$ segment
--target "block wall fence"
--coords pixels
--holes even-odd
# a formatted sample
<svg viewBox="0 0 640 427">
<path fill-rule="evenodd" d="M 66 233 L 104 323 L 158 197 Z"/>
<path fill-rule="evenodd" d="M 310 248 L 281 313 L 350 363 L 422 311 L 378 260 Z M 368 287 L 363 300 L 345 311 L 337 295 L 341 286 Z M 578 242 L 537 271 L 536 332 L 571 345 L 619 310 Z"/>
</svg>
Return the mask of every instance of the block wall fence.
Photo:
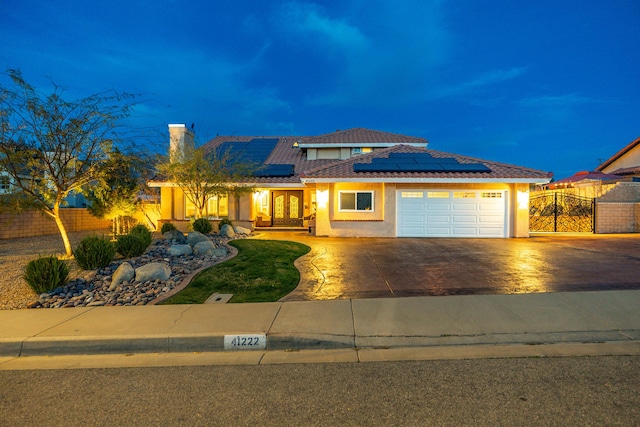
<svg viewBox="0 0 640 427">
<path fill-rule="evenodd" d="M 38 211 L 24 211 L 16 214 L 9 214 L 7 213 L 0 215 L 0 239 L 8 239 L 24 237 L 29 237 L 53 234 L 58 234 L 59 232 L 54 220 Z M 111 225 L 111 221 L 107 219 L 99 219 L 90 214 L 88 210 L 84 208 L 62 208 L 61 213 L 62 219 L 68 232 L 85 231 L 91 230 L 102 231 L 106 234 L 110 233 Z M 140 213 L 135 216 L 139 223 L 145 224 L 153 230 L 160 214 L 155 215 L 147 209 L 146 213 Z"/>
<path fill-rule="evenodd" d="M 595 233 L 629 233 L 640 232 L 640 203 L 614 203 L 598 202 L 596 205 L 596 210 Z"/>
</svg>

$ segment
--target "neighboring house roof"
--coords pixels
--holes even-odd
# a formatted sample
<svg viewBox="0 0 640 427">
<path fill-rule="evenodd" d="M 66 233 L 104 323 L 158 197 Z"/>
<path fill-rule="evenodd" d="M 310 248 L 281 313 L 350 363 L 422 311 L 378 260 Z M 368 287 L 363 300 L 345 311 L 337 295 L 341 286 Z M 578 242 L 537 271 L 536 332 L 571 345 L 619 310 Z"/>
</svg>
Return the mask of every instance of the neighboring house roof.
<svg viewBox="0 0 640 427">
<path fill-rule="evenodd" d="M 640 144 L 640 137 L 639 137 L 624 147 L 619 151 L 599 166 L 595 169 L 598 171 L 602 171 L 617 160 L 624 156 L 626 154 Z M 620 169 L 612 172 L 618 175 L 623 175 L 624 173 L 619 172 L 624 169 Z M 626 169 L 634 169 L 632 168 L 623 168 Z M 640 168 L 640 164 L 636 167 Z M 632 174 L 627 172 L 626 174 Z"/>
<path fill-rule="evenodd" d="M 385 149 L 377 150 L 371 153 L 362 155 L 304 171 L 301 177 L 303 182 L 313 180 L 317 182 L 350 181 L 389 182 L 453 182 L 457 181 L 472 182 L 529 182 L 534 183 L 547 182 L 551 178 L 547 172 L 518 166 L 495 162 L 464 156 L 404 145 L 397 145 Z M 365 171 L 359 172 L 356 164 L 375 164 L 375 159 L 392 158 L 394 153 L 425 153 L 436 159 L 449 159 L 453 162 L 465 165 L 485 165 L 484 171 L 461 171 L 445 168 L 441 171 Z"/>
<path fill-rule="evenodd" d="M 550 184 L 550 186 L 554 186 L 558 185 L 576 183 L 584 180 L 599 181 L 617 179 L 622 178 L 618 175 L 614 174 L 609 174 L 603 173 L 599 171 L 580 171 L 572 176 L 565 178 L 561 179 Z"/>
<path fill-rule="evenodd" d="M 640 165 L 638 166 L 630 167 L 617 169 L 611 172 L 617 176 L 636 175 L 640 175 Z"/>
<path fill-rule="evenodd" d="M 345 144 L 351 147 L 367 147 L 388 146 L 398 144 L 405 144 L 422 146 L 426 148 L 428 142 L 425 138 L 415 137 L 392 133 L 361 128 L 355 128 L 347 130 L 340 131 L 313 137 L 303 137 L 296 139 L 300 147 L 307 148 L 334 146 L 345 146 Z"/>
</svg>

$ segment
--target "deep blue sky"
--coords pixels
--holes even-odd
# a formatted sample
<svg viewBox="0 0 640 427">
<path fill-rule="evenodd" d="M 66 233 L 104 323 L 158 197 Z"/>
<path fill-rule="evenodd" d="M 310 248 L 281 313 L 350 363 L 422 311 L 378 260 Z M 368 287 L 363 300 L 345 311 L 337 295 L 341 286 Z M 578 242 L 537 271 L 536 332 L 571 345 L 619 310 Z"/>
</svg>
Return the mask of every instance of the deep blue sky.
<svg viewBox="0 0 640 427">
<path fill-rule="evenodd" d="M 164 137 L 168 123 L 194 123 L 201 143 L 218 134 L 261 135 L 316 135 L 353 127 L 363 127 L 428 138 L 432 149 L 553 171 L 557 179 L 594 167 L 640 135 L 640 1 L 634 0 L 440 1 L 436 0 L 236 1 L 72 1 L 0 0 L 0 68 L 20 68 L 27 80 L 44 90 L 50 90 L 49 78 L 66 89 L 69 96 L 85 96 L 108 89 L 141 93 L 146 101 L 137 108 L 134 124 L 155 129 Z"/>
</svg>

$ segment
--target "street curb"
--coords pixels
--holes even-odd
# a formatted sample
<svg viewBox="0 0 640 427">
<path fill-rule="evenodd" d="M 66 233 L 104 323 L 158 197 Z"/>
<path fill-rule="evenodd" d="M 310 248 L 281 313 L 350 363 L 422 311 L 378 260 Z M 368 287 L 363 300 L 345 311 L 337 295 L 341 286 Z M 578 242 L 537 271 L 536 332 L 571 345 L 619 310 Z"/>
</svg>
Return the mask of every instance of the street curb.
<svg viewBox="0 0 640 427">
<path fill-rule="evenodd" d="M 405 349 L 417 349 L 460 348 L 510 346 L 528 347 L 532 349 L 553 346 L 609 345 L 637 346 L 640 353 L 640 340 L 624 338 L 622 334 L 608 334 L 595 336 L 577 335 L 571 337 L 546 335 L 546 340 L 531 339 L 531 334 L 511 334 L 500 339 L 478 339 L 470 341 L 457 339 L 432 341 L 427 339 L 421 342 L 396 341 L 395 345 L 391 343 L 385 344 L 381 342 L 360 343 L 360 338 L 349 335 L 315 334 L 297 334 L 267 334 L 266 349 L 250 350 L 225 349 L 223 334 L 213 335 L 163 336 L 162 335 L 121 337 L 33 337 L 22 340 L 0 340 L 0 357 L 67 356 L 78 355 L 133 354 L 164 353 L 172 354 L 193 352 L 206 353 L 224 352 L 295 351 L 348 349 L 362 351 Z"/>
</svg>

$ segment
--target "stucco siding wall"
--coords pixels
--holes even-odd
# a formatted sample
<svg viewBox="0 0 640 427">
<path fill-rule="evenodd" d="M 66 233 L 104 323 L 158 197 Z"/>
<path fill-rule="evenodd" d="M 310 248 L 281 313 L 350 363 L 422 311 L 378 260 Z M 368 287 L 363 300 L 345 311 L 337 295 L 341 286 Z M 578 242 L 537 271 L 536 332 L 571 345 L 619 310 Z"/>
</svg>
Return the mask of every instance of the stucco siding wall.
<svg viewBox="0 0 640 427">
<path fill-rule="evenodd" d="M 428 189 L 466 189 L 507 190 L 507 198 L 505 202 L 507 206 L 506 219 L 508 224 L 507 237 L 529 237 L 528 192 L 528 185 L 524 184 L 511 185 L 498 183 L 476 184 L 387 184 L 365 183 L 338 183 L 336 184 L 318 185 L 318 190 L 325 191 L 329 194 L 329 203 L 325 210 L 319 206 L 318 212 L 316 232 L 318 236 L 341 237 L 395 237 L 397 233 L 396 214 L 396 198 L 397 190 Z M 340 191 L 374 191 L 374 212 L 339 212 L 339 195 Z M 522 193 L 519 201 L 517 193 Z"/>
<path fill-rule="evenodd" d="M 640 145 L 638 145 L 625 154 L 620 158 L 616 160 L 601 171 L 606 173 L 610 173 L 618 169 L 632 167 L 640 165 Z"/>
<path fill-rule="evenodd" d="M 376 183 L 337 183 L 329 185 L 330 200 L 327 208 L 328 220 L 321 217 L 324 213 L 319 206 L 318 210 L 317 224 L 318 222 L 317 234 L 332 237 L 395 237 L 395 186 Z M 341 212 L 339 208 L 339 195 L 341 191 L 372 191 L 374 195 L 374 209 L 370 212 Z"/>
</svg>

